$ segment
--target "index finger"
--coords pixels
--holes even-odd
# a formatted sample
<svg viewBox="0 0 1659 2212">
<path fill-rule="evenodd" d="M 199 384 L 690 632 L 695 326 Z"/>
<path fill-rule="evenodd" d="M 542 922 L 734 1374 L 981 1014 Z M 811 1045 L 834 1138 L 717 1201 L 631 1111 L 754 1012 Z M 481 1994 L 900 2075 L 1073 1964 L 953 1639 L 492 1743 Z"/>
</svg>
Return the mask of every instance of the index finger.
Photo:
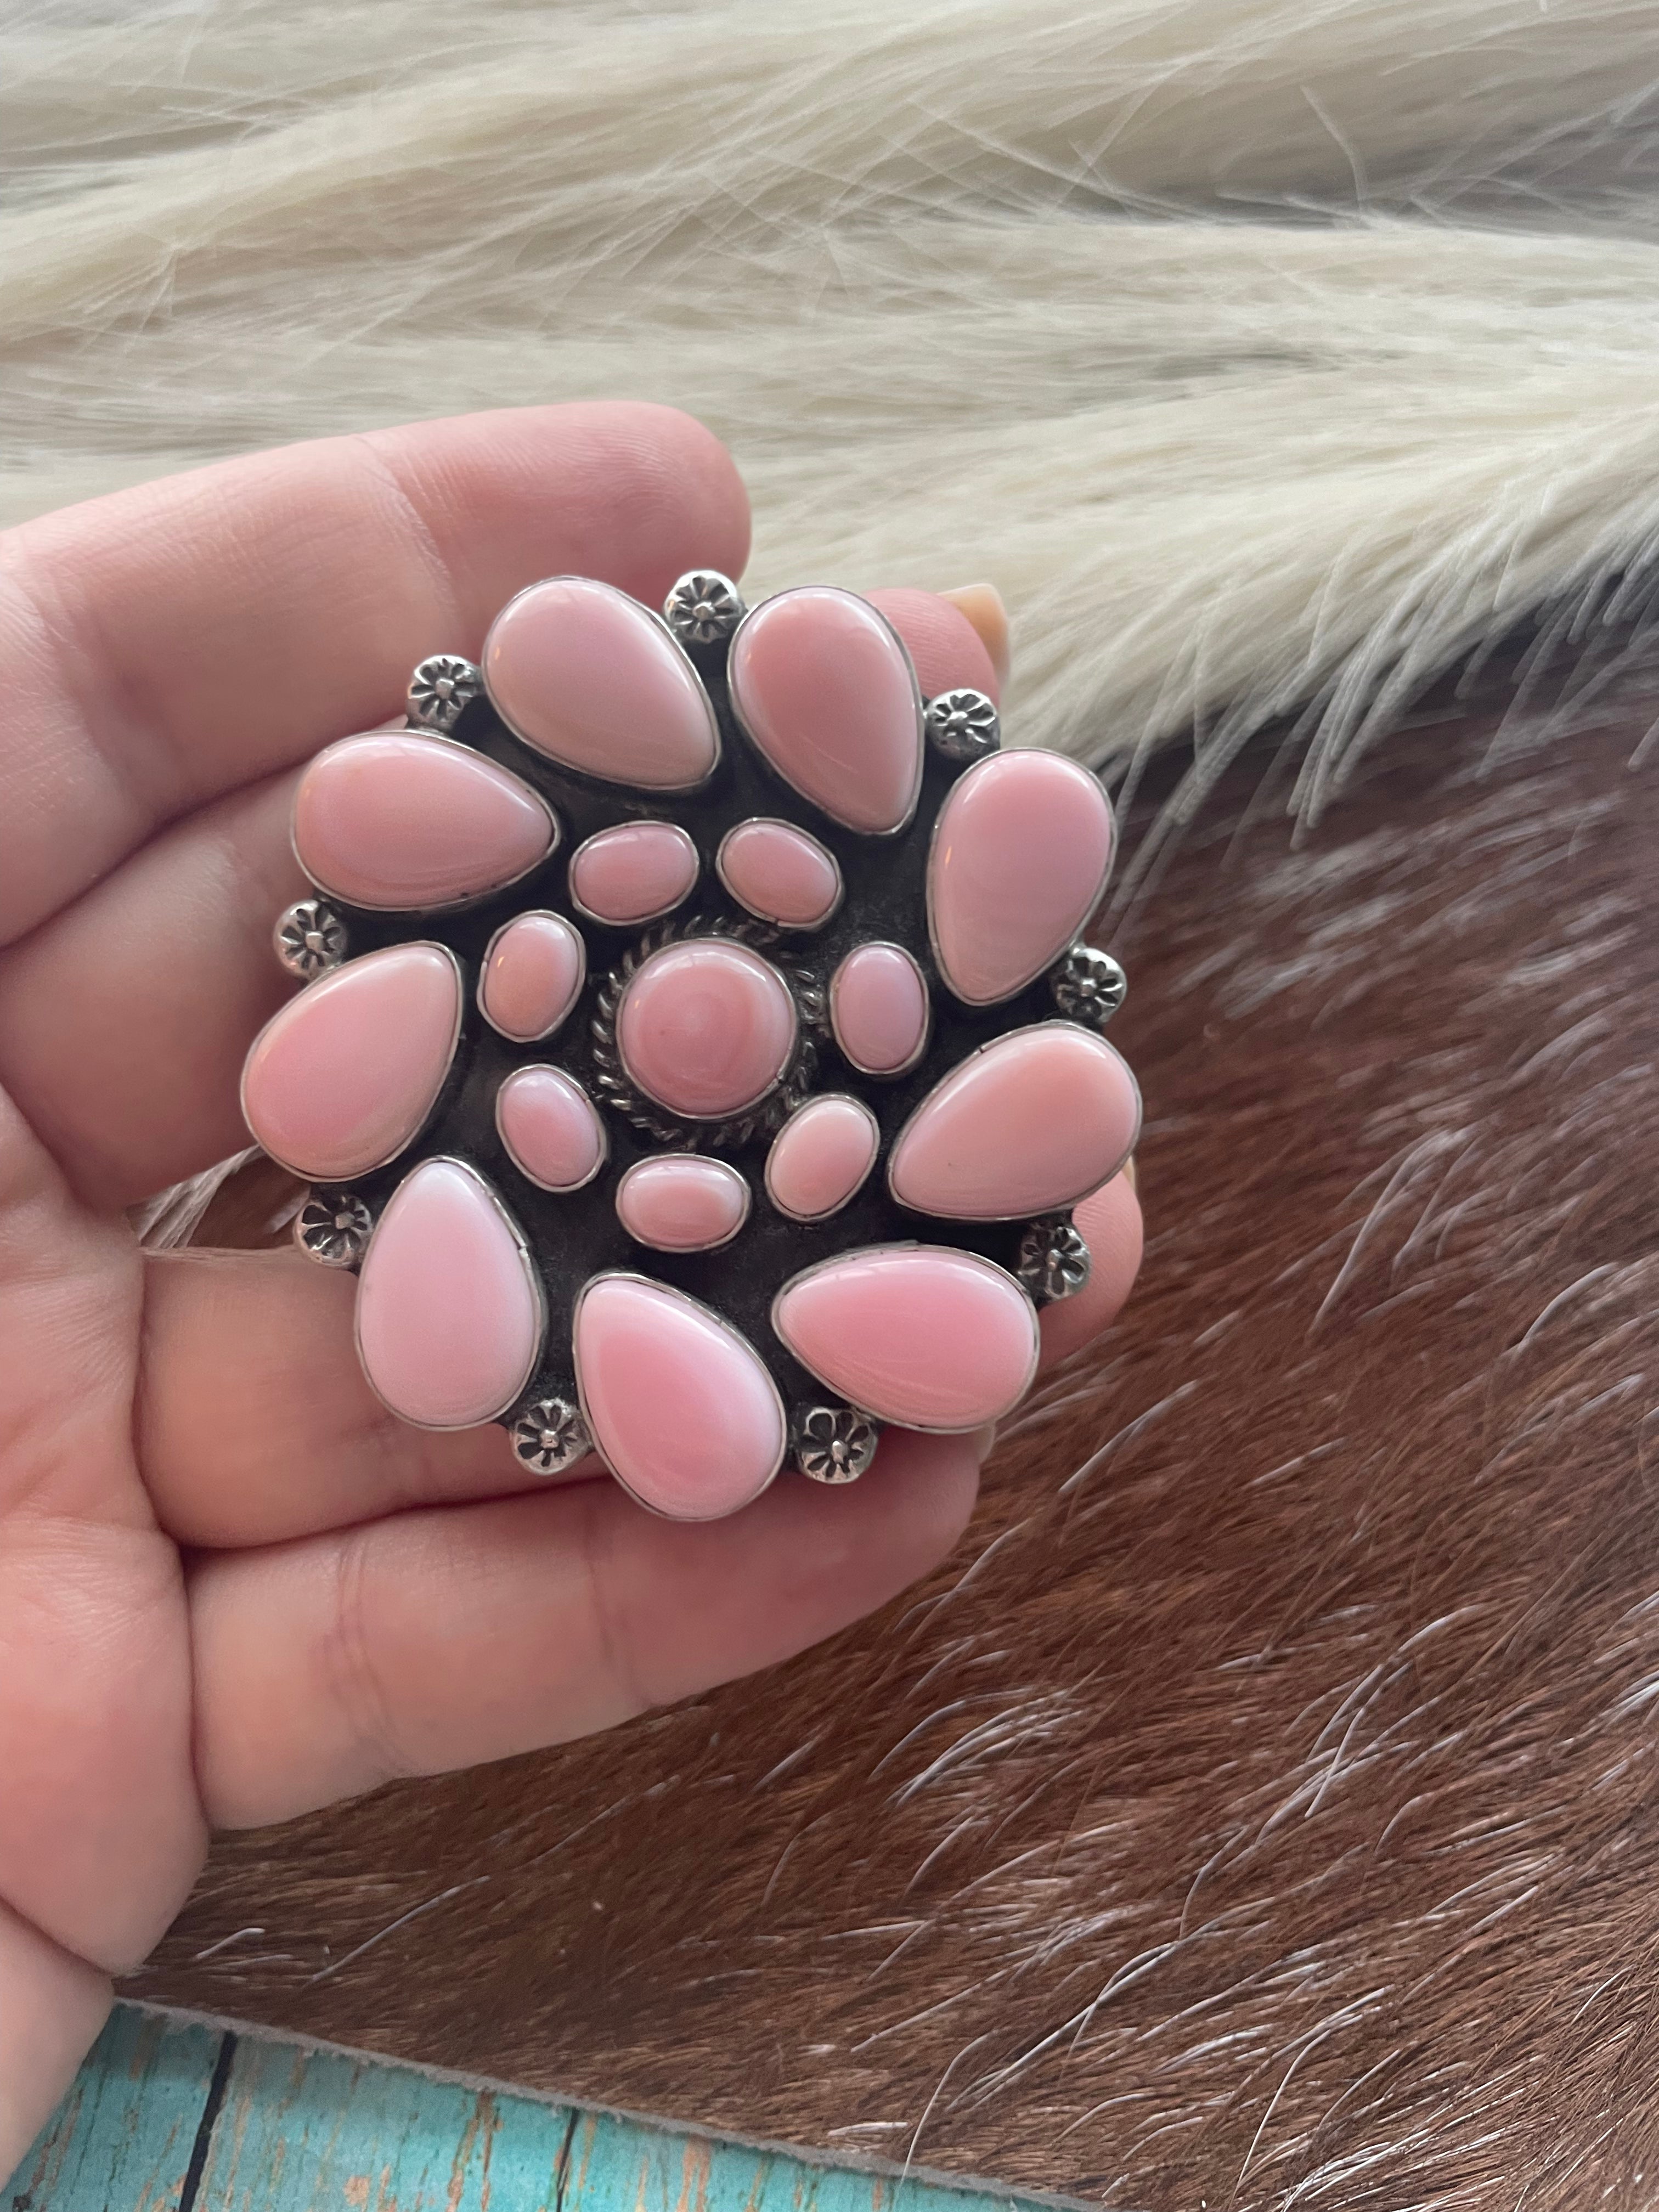
<svg viewBox="0 0 1659 2212">
<path fill-rule="evenodd" d="M 749 546 L 748 503 L 732 462 L 714 435 L 678 410 L 638 404 L 583 404 L 483 414 L 313 442 L 218 465 L 42 517 L 0 538 L 0 653 L 8 672 L 9 701 L 0 753 L 0 945 L 16 939 L 95 881 L 169 819 L 308 756 L 330 737 L 372 724 L 395 708 L 416 662 L 440 649 L 475 656 L 490 617 L 522 585 L 552 572 L 591 574 L 653 604 L 690 566 L 740 573 Z"/>
</svg>

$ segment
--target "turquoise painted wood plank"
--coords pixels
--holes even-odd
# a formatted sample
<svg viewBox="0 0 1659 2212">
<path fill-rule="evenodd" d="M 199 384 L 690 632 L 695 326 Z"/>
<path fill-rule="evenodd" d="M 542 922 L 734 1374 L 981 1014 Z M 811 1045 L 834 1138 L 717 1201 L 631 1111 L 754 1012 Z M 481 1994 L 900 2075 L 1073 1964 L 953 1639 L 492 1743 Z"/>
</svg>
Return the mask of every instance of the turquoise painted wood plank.
<svg viewBox="0 0 1659 2212">
<path fill-rule="evenodd" d="M 556 2212 L 561 2168 L 574 2117 L 567 2107 L 444 2080 L 357 2056 L 245 2038 L 238 2042 L 191 2212 Z"/>
<path fill-rule="evenodd" d="M 568 2179 L 559 2212 L 1008 2212 L 1022 2200 L 921 2178 L 817 2164 L 791 2153 L 695 2135 L 617 2115 L 585 2112 L 578 2114 L 569 2150 Z"/>
<path fill-rule="evenodd" d="M 231 2026 L 119 2006 L 63 2106 L 0 2197 L 0 2212 L 1018 2212 L 1033 2200 L 933 2177 L 837 2166 L 775 2147 L 747 2145 L 653 2121 L 597 2112 Z"/>
<path fill-rule="evenodd" d="M 202 2120 L 225 2039 L 223 2031 L 195 2023 L 178 2023 L 121 2006 L 112 2014 L 67 2098 L 0 2195 L 0 2212 L 179 2212 Z"/>
</svg>

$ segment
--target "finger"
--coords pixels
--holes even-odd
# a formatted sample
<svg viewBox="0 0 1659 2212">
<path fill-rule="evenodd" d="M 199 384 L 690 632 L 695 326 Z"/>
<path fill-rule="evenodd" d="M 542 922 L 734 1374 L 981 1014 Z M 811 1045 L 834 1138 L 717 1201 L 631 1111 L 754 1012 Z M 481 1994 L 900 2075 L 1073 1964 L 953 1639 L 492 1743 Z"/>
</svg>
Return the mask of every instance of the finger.
<svg viewBox="0 0 1659 2212">
<path fill-rule="evenodd" d="M 266 1545 L 350 1525 L 419 1505 L 475 1500 L 546 1486 L 515 1459 L 504 1431 L 494 1425 L 452 1433 L 414 1430 L 386 1412 L 364 1382 L 352 1339 L 353 1279 L 319 1268 L 291 1251 L 252 1254 L 186 1251 L 155 1256 L 149 1261 L 142 1378 L 136 1432 L 139 1459 L 159 1521 L 179 1542 L 217 1549 Z M 1043 1365 L 1051 1365 L 1109 1326 L 1128 1295 L 1140 1256 L 1140 1209 L 1122 1175 L 1076 1210 L 1094 1261 L 1088 1287 L 1041 1315 Z M 573 1475 L 592 1474 L 598 1463 L 588 1460 Z"/>
<path fill-rule="evenodd" d="M 198 1767 L 211 1819 L 228 1827 L 271 1823 L 399 1777 L 476 1764 L 592 1732 L 779 1662 L 880 1606 L 946 1555 L 965 1523 L 976 1491 L 976 1447 L 971 1440 L 892 1434 L 859 1485 L 836 1492 L 787 1478 L 740 1514 L 712 1524 L 672 1524 L 653 1518 L 609 1483 L 528 1498 L 410 1515 L 260 1553 L 209 1557 L 196 1570 L 192 1595 L 198 1703 Z"/>
<path fill-rule="evenodd" d="M 167 821 L 303 758 L 330 737 L 372 725 L 396 707 L 414 663 L 441 648 L 476 655 L 490 617 L 524 583 L 560 570 L 599 576 L 654 603 L 680 572 L 699 563 L 739 574 L 749 542 L 746 500 L 729 456 L 708 431 L 676 410 L 630 404 L 550 407 L 479 415 L 292 447 L 137 488 L 27 524 L 0 539 L 0 643 L 9 678 L 7 739 L 0 760 L 0 944 L 16 939 L 106 872 Z"/>
<path fill-rule="evenodd" d="M 1142 1212 L 1131 1176 L 1126 1170 L 1077 1206 L 1073 1218 L 1091 1250 L 1090 1281 L 1076 1296 L 1044 1308 L 1039 1317 L 1042 1342 L 1039 1371 L 1046 1370 L 1094 1340 L 1113 1322 L 1129 1296 L 1140 1266 L 1143 1242 Z"/>
<path fill-rule="evenodd" d="M 446 1432 L 414 1429 L 387 1412 L 365 1382 L 353 1340 L 354 1278 L 319 1268 L 292 1250 L 253 1254 L 185 1251 L 152 1256 L 148 1264 L 140 1392 L 135 1431 L 138 1458 L 158 1520 L 177 1541 L 191 1547 L 230 1547 L 267 1545 L 422 1505 L 492 1498 L 547 1484 L 522 1468 L 500 1425 Z M 593 1474 L 595 1461 L 572 1473 Z"/>
<path fill-rule="evenodd" d="M 43 2177 L 16 2167 L 70 2083 L 81 2060 L 100 2031 L 113 1999 L 109 1978 L 54 1943 L 0 1903 L 0 2185 L 11 2175 L 18 2194 L 7 2196 L 12 2205 L 27 2205 Z"/>
<path fill-rule="evenodd" d="M 956 687 L 981 690 L 995 702 L 1000 696 L 1000 680 L 986 633 L 995 641 L 995 619 L 983 596 L 988 592 L 1000 611 L 1001 603 L 989 586 L 977 586 L 969 593 L 973 613 L 943 595 L 908 588 L 878 589 L 865 595 L 901 635 L 915 670 L 917 684 L 925 699 Z M 1002 650 L 1006 651 L 1005 617 Z"/>
<path fill-rule="evenodd" d="M 292 770 L 225 798 L 160 836 L 21 945 L 0 954 L 0 1078 L 86 1200 L 96 1205 L 125 1206 L 221 1159 L 246 1140 L 236 1095 L 241 1062 L 252 1036 L 291 988 L 271 957 L 273 919 L 304 885 L 289 845 Z M 994 691 L 996 675 L 981 635 L 954 604 L 924 592 L 871 593 L 906 640 L 928 693 L 965 684 Z"/>
</svg>

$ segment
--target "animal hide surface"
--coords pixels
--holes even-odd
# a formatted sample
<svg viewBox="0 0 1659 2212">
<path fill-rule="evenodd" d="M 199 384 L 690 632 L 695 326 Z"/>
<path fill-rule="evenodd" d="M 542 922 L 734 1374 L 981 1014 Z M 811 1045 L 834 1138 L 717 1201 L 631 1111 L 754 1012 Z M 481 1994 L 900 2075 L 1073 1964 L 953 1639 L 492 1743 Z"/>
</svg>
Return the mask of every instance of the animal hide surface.
<svg viewBox="0 0 1659 2212">
<path fill-rule="evenodd" d="M 1119 947 L 1133 975 L 1121 1031 L 1148 1098 L 1140 1179 L 1151 1231 L 1141 1289 L 1121 1324 L 1017 1416 L 990 1467 L 980 1514 L 948 1568 L 888 1614 L 780 1670 L 597 1741 L 452 1781 L 404 1786 L 280 1832 L 228 1840 L 141 1990 L 750 2133 L 919 2160 L 1125 2207 L 1632 2207 L 1650 2203 L 1659 2119 L 1653 1973 L 1659 1935 L 1659 1539 L 1652 1469 L 1658 1389 L 1659 949 L 1654 870 L 1659 787 L 1626 765 L 1652 707 L 1546 758 L 1490 774 L 1491 723 L 1441 723 L 1399 739 L 1300 847 L 1274 817 L 1242 822 L 1259 763 L 1189 838 Z"/>
</svg>

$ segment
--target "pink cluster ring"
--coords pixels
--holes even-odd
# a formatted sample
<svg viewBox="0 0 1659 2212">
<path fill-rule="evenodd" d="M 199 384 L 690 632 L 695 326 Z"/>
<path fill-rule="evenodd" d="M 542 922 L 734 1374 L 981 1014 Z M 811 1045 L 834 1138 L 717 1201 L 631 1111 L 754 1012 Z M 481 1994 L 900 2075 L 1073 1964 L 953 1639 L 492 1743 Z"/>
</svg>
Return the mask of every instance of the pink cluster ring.
<svg viewBox="0 0 1659 2212">
<path fill-rule="evenodd" d="M 440 653 L 415 671 L 405 723 L 341 740 L 309 763 L 295 797 L 294 849 L 314 890 L 277 921 L 278 957 L 305 985 L 254 1041 L 242 1080 L 247 1126 L 264 1151 L 313 1187 L 295 1224 L 299 1248 L 322 1264 L 357 1269 L 356 1342 L 368 1382 L 393 1413 L 432 1429 L 502 1421 L 527 1468 L 558 1474 L 592 1451 L 641 1504 L 674 1518 L 709 1519 L 748 1504 L 789 1461 L 818 1481 L 850 1481 L 870 1464 L 881 1425 L 966 1432 L 1006 1414 L 1033 1379 L 1039 1305 L 1083 1287 L 1090 1259 L 1070 1210 L 1119 1170 L 1138 1135 L 1139 1097 L 1125 1062 L 1099 1034 L 1125 992 L 1118 963 L 1080 940 L 1106 886 L 1115 831 L 1099 780 L 1054 752 L 1002 749 L 993 700 L 962 688 L 925 700 L 900 635 L 870 601 L 829 586 L 791 589 L 746 610 L 727 578 L 697 571 L 677 583 L 661 616 L 602 581 L 554 577 L 520 592 L 495 619 L 478 664 Z"/>
</svg>

